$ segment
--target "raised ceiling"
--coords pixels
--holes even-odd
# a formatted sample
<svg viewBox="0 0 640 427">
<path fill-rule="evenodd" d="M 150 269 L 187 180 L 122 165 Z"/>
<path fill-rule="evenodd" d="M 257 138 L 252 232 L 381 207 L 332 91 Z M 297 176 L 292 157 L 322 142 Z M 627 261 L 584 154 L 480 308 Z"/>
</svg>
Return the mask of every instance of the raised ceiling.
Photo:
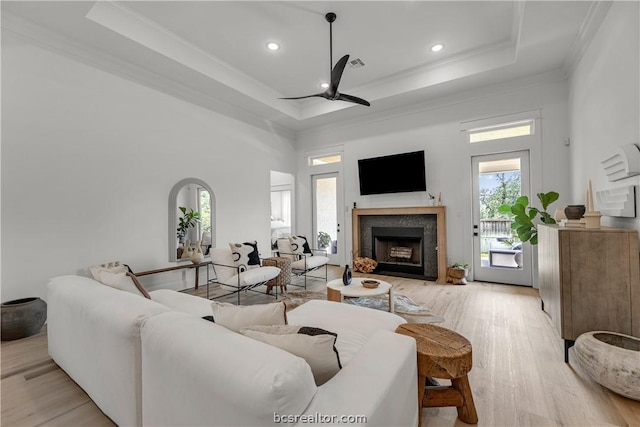
<svg viewBox="0 0 640 427">
<path fill-rule="evenodd" d="M 264 120 L 294 130 L 302 130 L 427 102 L 431 98 L 471 88 L 569 67 L 606 10 L 606 3 L 589 1 L 355 1 L 323 2 L 301 1 L 160 1 L 86 2 L 82 1 L 2 2 L 2 28 L 29 36 L 101 68 L 214 110 L 237 117 Z M 346 53 L 366 64 L 359 68 L 346 67 L 340 87 L 340 91 L 370 100 L 372 107 L 316 98 L 294 101 L 277 99 L 321 92 L 320 83 L 329 79 L 329 26 L 323 16 L 329 11 L 339 15 L 333 27 L 334 45 L 333 62 Z M 266 49 L 266 42 L 278 42 L 282 47 L 276 52 Z M 442 51 L 434 53 L 428 48 L 437 42 L 445 45 Z"/>
</svg>

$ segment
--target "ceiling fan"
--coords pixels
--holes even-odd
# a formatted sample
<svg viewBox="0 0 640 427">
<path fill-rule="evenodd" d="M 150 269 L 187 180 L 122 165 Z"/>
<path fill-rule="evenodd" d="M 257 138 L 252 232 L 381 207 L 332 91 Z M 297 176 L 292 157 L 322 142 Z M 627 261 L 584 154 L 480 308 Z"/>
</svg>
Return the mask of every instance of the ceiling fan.
<svg viewBox="0 0 640 427">
<path fill-rule="evenodd" d="M 338 88 L 344 69 L 349 58 L 349 55 L 344 55 L 335 65 L 330 71 L 331 81 L 326 91 L 316 94 L 304 96 L 296 97 L 278 98 L 281 99 L 300 99 L 314 97 L 321 97 L 331 101 L 340 100 L 360 104 L 366 106 L 370 106 L 369 102 L 363 99 L 350 95 L 338 92 Z M 332 12 L 325 14 L 325 18 L 330 25 L 330 67 L 333 62 L 332 57 L 332 24 L 336 19 L 337 15 Z"/>
</svg>

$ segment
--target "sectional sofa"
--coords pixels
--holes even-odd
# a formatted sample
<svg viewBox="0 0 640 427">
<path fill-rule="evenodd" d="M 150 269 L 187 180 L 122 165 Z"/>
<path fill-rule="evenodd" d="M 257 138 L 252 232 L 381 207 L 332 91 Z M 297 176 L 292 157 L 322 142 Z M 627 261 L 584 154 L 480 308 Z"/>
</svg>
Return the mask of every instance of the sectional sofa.
<svg viewBox="0 0 640 427">
<path fill-rule="evenodd" d="M 55 362 L 83 389 L 106 415 L 120 426 L 263 426 L 279 424 L 346 424 L 353 421 L 358 425 L 415 426 L 418 420 L 415 340 L 392 332 L 404 319 L 386 312 L 327 301 L 310 301 L 288 312 L 288 324 L 321 328 L 337 333 L 336 346 L 343 368 L 326 383 L 317 387 L 304 359 L 201 318 L 212 314 L 211 302 L 205 299 L 169 290 L 150 291 L 151 299 L 109 287 L 89 278 L 80 276 L 62 276 L 50 280 L 47 288 L 49 353 Z"/>
</svg>

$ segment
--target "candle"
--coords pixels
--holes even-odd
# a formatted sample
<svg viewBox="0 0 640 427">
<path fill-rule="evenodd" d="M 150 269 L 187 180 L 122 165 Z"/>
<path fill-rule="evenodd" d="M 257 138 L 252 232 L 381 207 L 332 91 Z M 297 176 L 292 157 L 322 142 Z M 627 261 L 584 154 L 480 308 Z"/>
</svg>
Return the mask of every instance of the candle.
<svg viewBox="0 0 640 427">
<path fill-rule="evenodd" d="M 592 184 L 591 180 L 589 180 L 589 185 L 588 183 L 589 189 L 589 197 L 590 203 L 588 211 L 593 212 L 595 209 L 593 197 Z"/>
<path fill-rule="evenodd" d="M 585 193 L 585 203 L 586 211 L 588 212 L 590 211 L 589 204 L 589 196 L 588 187 Z"/>
</svg>

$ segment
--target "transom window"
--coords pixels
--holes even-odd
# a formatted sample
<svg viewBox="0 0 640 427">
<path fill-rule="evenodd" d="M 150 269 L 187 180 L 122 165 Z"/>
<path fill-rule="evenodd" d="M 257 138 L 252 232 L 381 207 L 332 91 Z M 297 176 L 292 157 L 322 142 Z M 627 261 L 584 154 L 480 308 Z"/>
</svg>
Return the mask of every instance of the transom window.
<svg viewBox="0 0 640 427">
<path fill-rule="evenodd" d="M 532 135 L 535 133 L 534 120 L 525 120 L 523 121 L 505 123 L 497 125 L 478 128 L 468 130 L 469 143 L 474 143 L 488 141 L 511 138 L 515 137 Z"/>
<path fill-rule="evenodd" d="M 317 166 L 334 163 L 341 163 L 341 154 L 328 154 L 330 155 L 313 156 L 309 158 L 309 164 L 312 166 Z"/>
</svg>

